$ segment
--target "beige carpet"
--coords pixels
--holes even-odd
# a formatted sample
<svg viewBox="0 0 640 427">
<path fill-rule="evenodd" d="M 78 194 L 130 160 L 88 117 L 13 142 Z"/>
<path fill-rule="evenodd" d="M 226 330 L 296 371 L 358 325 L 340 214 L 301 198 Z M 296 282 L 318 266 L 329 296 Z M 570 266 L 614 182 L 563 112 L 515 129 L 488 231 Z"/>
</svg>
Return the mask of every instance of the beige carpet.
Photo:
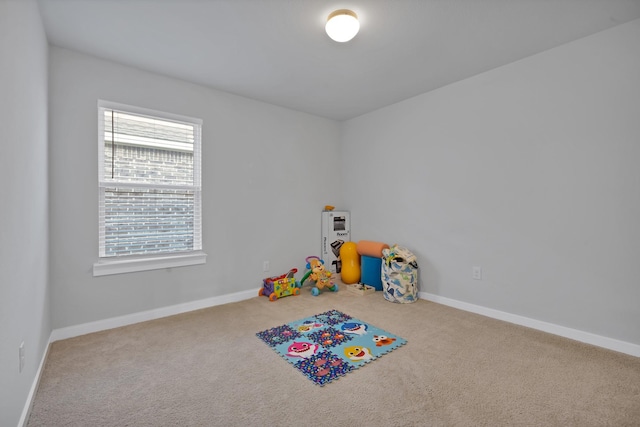
<svg viewBox="0 0 640 427">
<path fill-rule="evenodd" d="M 425 301 L 407 305 L 387 303 L 379 292 L 362 298 L 344 291 L 312 297 L 307 286 L 301 295 L 272 302 L 262 297 L 52 343 L 28 426 L 452 426 L 640 426 L 640 359 Z M 315 385 L 254 335 L 258 331 L 334 308 L 405 338 L 409 343 L 323 387 Z"/>
</svg>

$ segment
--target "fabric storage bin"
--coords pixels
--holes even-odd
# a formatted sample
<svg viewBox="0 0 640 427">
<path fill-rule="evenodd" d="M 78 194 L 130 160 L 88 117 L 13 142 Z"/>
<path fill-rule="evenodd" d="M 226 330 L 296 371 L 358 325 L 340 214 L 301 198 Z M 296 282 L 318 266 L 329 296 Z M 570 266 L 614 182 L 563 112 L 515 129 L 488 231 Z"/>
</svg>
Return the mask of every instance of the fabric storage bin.
<svg viewBox="0 0 640 427">
<path fill-rule="evenodd" d="M 384 298 L 390 302 L 401 303 L 410 303 L 415 302 L 418 298 L 417 294 L 418 288 L 417 276 L 418 270 L 417 260 L 414 254 L 405 247 L 395 245 L 390 248 L 383 250 L 381 274 L 381 278 Z"/>
</svg>

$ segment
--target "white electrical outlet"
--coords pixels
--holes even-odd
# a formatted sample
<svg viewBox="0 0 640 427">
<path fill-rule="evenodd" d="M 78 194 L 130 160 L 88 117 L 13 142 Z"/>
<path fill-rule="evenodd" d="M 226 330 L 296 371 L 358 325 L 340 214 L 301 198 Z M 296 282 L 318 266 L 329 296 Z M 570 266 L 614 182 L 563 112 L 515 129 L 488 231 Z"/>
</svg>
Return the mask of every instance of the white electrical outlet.
<svg viewBox="0 0 640 427">
<path fill-rule="evenodd" d="M 476 280 L 482 280 L 482 268 L 479 266 L 474 266 L 473 269 L 472 278 Z"/>
<path fill-rule="evenodd" d="M 263 264 L 263 272 L 268 272 L 270 268 L 270 266 L 269 261 L 264 261 Z"/>
<path fill-rule="evenodd" d="M 23 372 L 22 371 L 24 367 L 25 357 L 25 352 L 24 341 L 20 343 L 19 350 L 19 372 Z"/>
</svg>

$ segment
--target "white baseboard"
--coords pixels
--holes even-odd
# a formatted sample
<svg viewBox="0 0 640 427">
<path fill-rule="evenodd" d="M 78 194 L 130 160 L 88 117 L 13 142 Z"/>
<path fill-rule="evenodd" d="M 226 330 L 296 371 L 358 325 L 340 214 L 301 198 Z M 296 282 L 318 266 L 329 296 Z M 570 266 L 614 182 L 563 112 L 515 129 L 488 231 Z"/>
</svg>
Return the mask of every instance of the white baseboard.
<svg viewBox="0 0 640 427">
<path fill-rule="evenodd" d="M 640 345 L 614 339 L 582 331 L 505 312 L 452 299 L 424 292 L 419 292 L 418 296 L 423 299 L 492 318 L 527 327 L 582 342 L 622 353 L 628 354 L 636 357 L 640 357 Z"/>
<path fill-rule="evenodd" d="M 254 290 L 246 291 L 179 304 L 107 319 L 72 326 L 53 330 L 51 336 L 50 342 L 53 342 L 78 336 L 152 320 L 210 307 L 244 300 L 258 296 L 258 287 Z"/>
<path fill-rule="evenodd" d="M 423 299 L 515 324 L 528 327 L 556 335 L 638 357 L 640 357 L 640 345 L 614 339 L 522 316 L 424 292 L 419 292 L 419 297 Z M 60 340 L 128 325 L 228 303 L 241 301 L 255 297 L 258 293 L 256 289 L 170 306 L 103 320 L 53 330 L 50 339 L 50 343 Z"/>
<path fill-rule="evenodd" d="M 31 387 L 27 397 L 27 399 L 20 418 L 18 423 L 18 427 L 26 427 L 28 421 L 32 406 L 39 383 L 48 354 L 51 341 L 50 337 L 42 357 Z"/>
</svg>

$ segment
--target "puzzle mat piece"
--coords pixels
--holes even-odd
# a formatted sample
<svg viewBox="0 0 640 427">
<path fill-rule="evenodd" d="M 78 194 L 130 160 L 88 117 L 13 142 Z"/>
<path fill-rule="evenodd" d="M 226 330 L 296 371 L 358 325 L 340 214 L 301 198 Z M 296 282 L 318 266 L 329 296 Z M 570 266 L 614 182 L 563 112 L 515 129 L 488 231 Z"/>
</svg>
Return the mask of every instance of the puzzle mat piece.
<svg viewBox="0 0 640 427">
<path fill-rule="evenodd" d="M 256 334 L 259 338 L 263 340 L 268 346 L 274 347 L 279 344 L 293 340 L 298 338 L 302 335 L 289 326 L 290 325 L 285 324 L 280 326 L 274 327 Z"/>
<path fill-rule="evenodd" d="M 353 370 L 355 368 L 347 363 L 330 351 L 324 350 L 309 358 L 303 359 L 295 363 L 295 367 L 316 384 L 322 386 L 340 377 Z"/>
</svg>

